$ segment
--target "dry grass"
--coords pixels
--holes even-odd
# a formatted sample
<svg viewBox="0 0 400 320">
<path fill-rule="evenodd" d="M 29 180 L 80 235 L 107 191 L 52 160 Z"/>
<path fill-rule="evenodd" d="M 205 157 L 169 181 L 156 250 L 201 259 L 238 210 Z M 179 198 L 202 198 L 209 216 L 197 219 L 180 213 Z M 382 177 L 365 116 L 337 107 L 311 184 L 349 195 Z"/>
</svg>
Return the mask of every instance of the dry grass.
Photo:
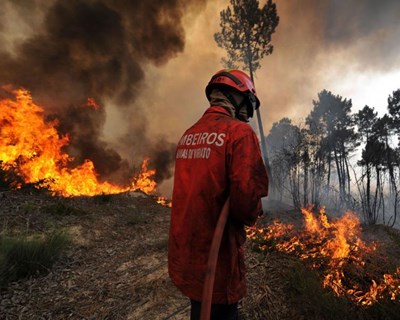
<svg viewBox="0 0 400 320">
<path fill-rule="evenodd" d="M 169 223 L 169 209 L 156 204 L 151 198 L 122 195 L 96 199 L 86 198 L 56 199 L 41 193 L 23 193 L 15 191 L 7 193 L 0 203 L 0 226 L 2 230 L 6 229 L 12 234 L 26 231 L 28 220 L 30 230 L 44 232 L 49 224 L 68 229 L 73 236 L 73 246 L 62 260 L 54 264 L 49 274 L 11 283 L 7 289 L 0 291 L 0 319 L 86 319 L 117 319 L 188 320 L 189 302 L 170 282 L 167 271 L 167 239 Z M 319 320 L 339 318 L 346 319 L 397 319 L 400 312 L 391 305 L 378 305 L 367 310 L 359 309 L 339 303 L 322 288 L 316 276 L 301 264 L 297 258 L 281 253 L 272 251 L 260 253 L 253 250 L 252 243 L 247 241 L 248 294 L 240 305 L 241 320 Z M 85 214 L 66 213 L 61 210 L 60 214 L 43 213 L 43 208 L 54 208 L 61 201 L 66 207 L 82 210 Z M 290 213 L 283 219 L 299 221 L 303 216 Z M 380 231 L 379 237 L 387 236 L 387 232 Z M 377 230 L 370 230 L 371 234 L 377 234 Z M 269 222 L 270 217 L 265 217 L 265 223 Z M 343 315 L 343 310 L 349 310 L 348 314 Z"/>
<path fill-rule="evenodd" d="M 7 286 L 9 282 L 15 281 L 26 277 L 45 273 L 49 271 L 52 266 L 70 242 L 69 236 L 63 232 L 54 231 L 46 234 L 37 234 L 28 236 L 10 237 L 4 235 L 0 236 L 0 286 Z"/>
<path fill-rule="evenodd" d="M 256 241 L 248 241 L 248 250 L 249 270 L 248 274 L 249 286 L 249 295 L 244 300 L 242 312 L 245 320 L 256 319 L 289 319 L 328 320 L 345 319 L 352 320 L 399 319 L 400 309 L 400 300 L 394 301 L 386 300 L 377 302 L 371 307 L 357 305 L 345 297 L 338 297 L 328 288 L 323 288 L 321 274 L 316 270 L 312 270 L 310 266 L 296 256 L 278 252 L 274 248 L 274 243 L 271 243 L 268 250 L 261 252 L 257 250 L 260 243 Z M 350 266 L 344 270 L 350 282 L 368 281 L 362 278 L 369 272 L 382 276 L 384 270 L 392 271 L 399 263 L 399 253 L 397 231 L 376 227 L 368 229 L 362 236 L 380 243 L 378 251 L 365 257 L 367 261 L 366 270 L 359 270 Z M 294 220 L 297 216 L 291 215 L 290 217 L 284 216 L 285 220 Z M 265 221 L 266 225 L 271 221 Z"/>
</svg>

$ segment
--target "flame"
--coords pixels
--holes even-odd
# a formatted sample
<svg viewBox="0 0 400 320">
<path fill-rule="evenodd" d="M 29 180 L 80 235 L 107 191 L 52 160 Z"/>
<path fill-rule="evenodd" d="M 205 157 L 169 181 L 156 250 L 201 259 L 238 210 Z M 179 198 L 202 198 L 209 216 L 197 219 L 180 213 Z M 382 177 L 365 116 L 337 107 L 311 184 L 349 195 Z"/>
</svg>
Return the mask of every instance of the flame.
<svg viewBox="0 0 400 320">
<path fill-rule="evenodd" d="M 365 268 L 367 263 L 365 257 L 370 255 L 376 251 L 377 243 L 366 244 L 361 238 L 361 228 L 359 218 L 353 212 L 346 212 L 342 218 L 329 222 L 324 209 L 320 210 L 318 218 L 313 214 L 312 210 L 303 208 L 302 212 L 305 224 L 304 229 L 300 231 L 296 230 L 292 224 L 285 224 L 275 221 L 266 228 L 253 227 L 248 229 L 247 236 L 258 243 L 261 250 L 266 250 L 273 247 L 280 251 L 296 255 L 322 274 L 322 283 L 324 287 L 329 287 L 338 296 L 346 296 L 356 303 L 362 305 L 369 306 L 383 299 L 388 299 L 399 302 L 400 292 L 400 267 L 392 274 L 387 273 L 382 276 L 375 276 L 370 272 L 366 272 Z M 363 275 L 363 279 L 357 279 L 358 275 Z M 349 276 L 353 272 L 353 277 Z M 356 281 L 361 280 L 361 284 Z"/>
<path fill-rule="evenodd" d="M 145 158 L 142 164 L 140 173 L 137 177 L 133 178 L 133 180 L 131 188 L 132 191 L 140 190 L 147 194 L 149 194 L 155 191 L 157 185 L 156 182 L 151 178 L 155 175 L 156 171 L 157 170 L 151 169 L 153 170 L 149 170 L 148 167 L 149 158 Z"/>
<path fill-rule="evenodd" d="M 156 201 L 157 201 L 157 203 L 162 205 L 163 206 L 170 207 L 170 208 L 172 207 L 172 203 L 168 198 L 161 196 L 159 196 Z"/>
<path fill-rule="evenodd" d="M 70 169 L 72 158 L 61 149 L 69 144 L 69 136 L 59 136 L 57 129 L 58 121 L 44 121 L 44 109 L 33 102 L 29 92 L 23 89 L 10 91 L 15 95 L 15 99 L 0 99 L 0 167 L 4 170 L 13 170 L 22 178 L 25 183 L 33 183 L 40 187 L 47 188 L 53 195 L 70 196 L 92 196 L 102 194 L 115 194 L 130 191 L 140 190 L 147 194 L 154 193 L 157 185 L 153 178 L 157 171 L 148 169 L 148 159 L 144 159 L 139 175 L 132 178 L 132 185 L 120 186 L 107 182 L 100 182 L 92 161 L 87 160 L 81 165 Z M 88 99 L 88 104 L 95 108 L 97 105 L 93 99 Z"/>
<path fill-rule="evenodd" d="M 83 107 L 87 107 L 91 108 L 95 110 L 99 110 L 100 108 L 100 106 L 99 106 L 94 98 L 87 98 L 87 100 Z"/>
</svg>

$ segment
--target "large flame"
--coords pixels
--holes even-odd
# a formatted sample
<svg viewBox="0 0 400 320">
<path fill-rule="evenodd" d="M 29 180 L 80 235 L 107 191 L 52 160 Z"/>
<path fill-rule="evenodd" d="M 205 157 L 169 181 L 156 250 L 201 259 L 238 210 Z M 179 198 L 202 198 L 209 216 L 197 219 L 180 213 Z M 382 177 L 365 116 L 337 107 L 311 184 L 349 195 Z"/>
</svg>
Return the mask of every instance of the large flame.
<svg viewBox="0 0 400 320">
<path fill-rule="evenodd" d="M 304 230 L 299 231 L 291 224 L 285 224 L 275 221 L 269 226 L 265 228 L 248 228 L 248 237 L 258 242 L 260 250 L 267 250 L 272 247 L 283 252 L 294 254 L 320 272 L 323 278 L 323 286 L 331 288 L 336 295 L 349 297 L 353 301 L 361 305 L 372 305 L 380 300 L 389 299 L 400 303 L 400 267 L 392 274 L 382 272 L 383 276 L 365 272 L 367 256 L 375 252 L 377 248 L 377 243 L 366 244 L 361 238 L 361 229 L 360 222 L 355 214 L 348 212 L 342 217 L 332 222 L 329 222 L 324 210 L 320 210 L 318 218 L 313 214 L 312 210 L 303 208 L 302 212 L 305 222 Z M 352 272 L 358 276 L 350 277 Z M 363 280 L 361 284 L 356 280 Z"/>
<path fill-rule="evenodd" d="M 13 169 L 26 183 L 33 183 L 40 187 L 44 187 L 50 190 L 54 195 L 69 196 L 90 196 L 102 194 L 114 194 L 129 191 L 141 190 L 147 194 L 153 193 L 156 188 L 156 183 L 153 178 L 156 170 L 148 170 L 148 159 L 144 159 L 140 174 L 132 179 L 132 185 L 120 186 L 107 182 L 100 182 L 92 161 L 87 160 L 81 165 L 70 169 L 70 164 L 73 159 L 61 149 L 69 143 L 69 136 L 60 137 L 57 131 L 57 121 L 44 121 L 44 109 L 33 102 L 29 92 L 21 89 L 11 91 L 15 95 L 15 99 L 0 99 L 0 167 L 7 170 Z M 88 100 L 88 107 L 99 108 L 93 98 Z"/>
</svg>

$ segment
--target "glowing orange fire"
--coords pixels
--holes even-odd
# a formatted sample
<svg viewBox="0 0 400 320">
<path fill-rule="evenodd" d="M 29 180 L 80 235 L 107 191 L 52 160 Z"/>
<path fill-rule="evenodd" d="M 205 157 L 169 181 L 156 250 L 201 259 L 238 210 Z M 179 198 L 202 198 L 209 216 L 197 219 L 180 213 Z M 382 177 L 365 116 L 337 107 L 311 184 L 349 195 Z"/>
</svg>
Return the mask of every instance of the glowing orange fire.
<svg viewBox="0 0 400 320">
<path fill-rule="evenodd" d="M 73 159 L 61 149 L 69 143 L 68 136 L 60 137 L 57 131 L 57 121 L 45 121 L 43 108 L 33 102 L 28 91 L 21 89 L 12 91 L 16 99 L 0 99 L 0 168 L 7 170 L 13 169 L 26 183 L 34 183 L 51 191 L 54 195 L 69 196 L 91 196 L 101 194 L 115 194 L 128 191 L 140 190 L 148 194 L 153 193 L 156 188 L 156 183 L 153 178 L 156 172 L 147 168 L 149 159 L 144 159 L 140 174 L 132 179 L 132 184 L 127 186 L 120 186 L 105 182 L 100 182 L 92 161 L 87 160 L 81 165 L 72 169 L 68 166 Z M 88 99 L 88 105 L 96 109 L 97 105 L 93 99 Z"/>
<path fill-rule="evenodd" d="M 133 178 L 133 180 L 131 188 L 133 190 L 140 190 L 147 194 L 151 193 L 155 190 L 157 185 L 156 182 L 151 178 L 155 175 L 156 171 L 155 169 L 149 170 L 147 168 L 149 159 L 147 158 L 142 162 L 141 172 L 137 177 Z"/>
<path fill-rule="evenodd" d="M 157 198 L 157 203 L 162 205 L 163 206 L 170 207 L 170 208 L 172 207 L 172 203 L 168 198 L 161 196 Z"/>
<path fill-rule="evenodd" d="M 392 274 L 385 274 L 379 278 L 365 272 L 366 262 L 364 258 L 376 251 L 377 247 L 376 243 L 366 244 L 361 238 L 361 228 L 359 220 L 355 214 L 348 212 L 342 217 L 330 223 L 323 209 L 317 218 L 310 209 L 301 209 L 305 222 L 304 230 L 299 231 L 291 224 L 285 224 L 275 221 L 269 226 L 265 228 L 258 228 L 254 227 L 248 229 L 248 237 L 258 242 L 260 250 L 266 250 L 273 247 L 280 251 L 296 255 L 314 268 L 321 272 L 323 279 L 323 286 L 331 288 L 336 295 L 349 297 L 354 302 L 361 305 L 371 305 L 382 299 L 390 299 L 399 303 L 400 293 L 400 267 Z M 349 269 L 354 270 L 363 275 L 362 284 L 347 276 Z"/>
</svg>

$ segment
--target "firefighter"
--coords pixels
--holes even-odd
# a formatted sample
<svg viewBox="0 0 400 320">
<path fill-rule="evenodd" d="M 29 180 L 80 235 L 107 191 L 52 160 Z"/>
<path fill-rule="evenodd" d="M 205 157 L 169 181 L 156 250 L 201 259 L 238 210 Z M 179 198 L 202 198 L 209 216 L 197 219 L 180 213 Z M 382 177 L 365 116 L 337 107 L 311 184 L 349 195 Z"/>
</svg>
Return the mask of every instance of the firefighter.
<svg viewBox="0 0 400 320">
<path fill-rule="evenodd" d="M 205 90 L 210 106 L 199 120 L 184 133 L 177 145 L 175 170 L 168 249 L 168 267 L 171 280 L 184 295 L 191 299 L 191 320 L 199 319 L 205 275 L 210 247 L 219 215 L 226 200 L 229 196 L 229 214 L 222 240 L 216 269 L 211 311 L 211 319 L 238 319 L 238 303 L 246 294 L 245 270 L 243 245 L 246 238 L 244 227 L 253 225 L 262 213 L 261 198 L 268 195 L 268 178 L 261 154 L 257 137 L 248 122 L 260 104 L 253 82 L 248 75 L 239 70 L 224 69 L 217 72 L 210 80 Z"/>
</svg>

